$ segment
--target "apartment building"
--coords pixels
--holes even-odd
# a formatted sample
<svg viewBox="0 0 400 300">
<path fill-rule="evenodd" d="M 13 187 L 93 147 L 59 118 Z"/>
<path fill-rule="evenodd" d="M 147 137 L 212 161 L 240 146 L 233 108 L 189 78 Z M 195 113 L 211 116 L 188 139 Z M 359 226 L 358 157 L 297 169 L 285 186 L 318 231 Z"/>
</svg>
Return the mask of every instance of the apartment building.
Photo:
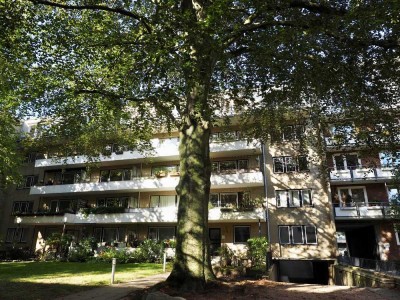
<svg viewBox="0 0 400 300">
<path fill-rule="evenodd" d="M 398 260 L 400 256 L 400 246 L 399 233 L 395 230 L 393 217 L 390 212 L 390 200 L 397 196 L 399 191 L 393 184 L 395 166 L 400 164 L 399 157 L 393 153 L 371 148 L 365 142 L 356 140 L 357 128 L 351 124 L 346 124 L 339 130 L 333 125 L 325 136 L 326 146 L 326 156 L 329 169 L 329 180 L 331 188 L 331 199 L 334 210 L 334 214 L 338 239 L 339 252 L 354 257 L 378 260 Z M 343 132 L 347 134 L 343 143 Z M 371 132 L 370 137 L 374 137 Z"/>
<path fill-rule="evenodd" d="M 155 134 L 151 142 L 154 150 L 148 153 L 129 151 L 114 145 L 107 146 L 107 155 L 101 156 L 96 166 L 88 170 L 85 165 L 87 158 L 83 156 L 67 157 L 59 159 L 44 155 L 30 154 L 23 168 L 24 184 L 8 192 L 4 226 L 6 244 L 24 247 L 37 251 L 43 247 L 45 239 L 54 232 L 62 232 L 73 235 L 76 240 L 89 236 L 94 236 L 99 244 L 123 247 L 134 247 L 144 239 L 173 240 L 175 236 L 179 198 L 174 191 L 179 179 L 178 142 L 178 134 Z M 211 147 L 212 168 L 210 201 L 209 206 L 209 229 L 212 253 L 217 255 L 217 249 L 226 244 L 238 253 L 244 250 L 248 238 L 266 235 L 264 200 L 264 178 L 260 168 L 260 146 L 256 141 L 249 143 L 241 139 L 235 128 L 231 128 L 227 131 L 215 130 L 212 136 Z M 36 124 L 23 124 L 23 131 L 34 134 Z"/>
<path fill-rule="evenodd" d="M 268 235 L 270 253 L 276 268 L 278 281 L 329 283 L 331 267 L 339 254 L 386 260 L 399 258 L 399 238 L 388 215 L 388 203 L 390 196 L 398 192 L 390 185 L 392 160 L 386 156 L 368 158 L 360 157 L 354 147 L 337 147 L 334 143 L 333 135 L 326 135 L 326 157 L 321 157 L 312 146 L 300 151 L 300 137 L 307 130 L 304 124 L 292 124 L 285 129 L 283 139 L 278 142 L 268 141 L 263 151 L 259 141 L 248 142 L 241 137 L 237 127 L 213 130 L 210 147 L 212 162 L 211 191 L 209 206 L 209 233 L 212 254 L 217 256 L 217 249 L 226 244 L 239 256 L 245 250 L 247 238 Z M 2 231 L 6 246 L 24 247 L 36 251 L 42 249 L 44 241 L 52 232 L 63 232 L 73 235 L 76 240 L 93 235 L 100 245 L 114 245 L 120 247 L 136 247 L 143 239 L 174 240 L 176 230 L 178 198 L 175 191 L 179 178 L 178 135 L 158 133 L 151 141 L 154 150 L 148 153 L 127 150 L 114 144 L 106 147 L 107 154 L 100 157 L 96 167 L 86 168 L 87 157 L 81 156 L 54 158 L 49 155 L 29 154 L 23 167 L 24 182 L 20 187 L 10 189 L 4 196 L 3 207 Z M 22 127 L 24 131 L 34 135 L 36 121 L 26 121 Z M 367 162 L 375 161 L 375 168 L 365 168 Z M 323 158 L 328 161 L 329 170 L 324 169 Z"/>
</svg>

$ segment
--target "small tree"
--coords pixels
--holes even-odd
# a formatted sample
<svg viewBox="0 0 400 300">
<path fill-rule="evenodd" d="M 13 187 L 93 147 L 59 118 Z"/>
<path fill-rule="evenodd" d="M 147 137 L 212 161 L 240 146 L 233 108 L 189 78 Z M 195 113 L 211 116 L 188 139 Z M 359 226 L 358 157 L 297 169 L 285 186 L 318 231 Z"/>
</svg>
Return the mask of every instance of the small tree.
<svg viewBox="0 0 400 300">
<path fill-rule="evenodd" d="M 247 240 L 249 251 L 249 256 L 252 262 L 252 267 L 259 268 L 265 267 L 266 265 L 266 260 L 268 249 L 268 241 L 266 237 L 258 237 L 254 238 L 251 238 Z"/>
</svg>

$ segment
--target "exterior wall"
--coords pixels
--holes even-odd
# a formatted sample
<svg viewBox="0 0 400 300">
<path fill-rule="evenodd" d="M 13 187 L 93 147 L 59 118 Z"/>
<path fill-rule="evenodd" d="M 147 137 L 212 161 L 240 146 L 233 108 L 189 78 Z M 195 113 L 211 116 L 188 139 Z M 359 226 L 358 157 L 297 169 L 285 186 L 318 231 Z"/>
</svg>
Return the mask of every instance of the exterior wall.
<svg viewBox="0 0 400 300">
<path fill-rule="evenodd" d="M 276 259 L 332 259 L 336 257 L 337 251 L 335 236 L 335 226 L 328 188 L 320 169 L 321 162 L 317 157 L 316 153 L 309 149 L 309 172 L 274 173 L 273 166 L 273 157 L 286 156 L 297 156 L 298 154 L 295 150 L 293 145 L 289 143 L 278 145 L 270 145 L 266 159 L 268 184 L 267 190 L 269 206 L 270 226 L 270 237 L 272 249 L 272 256 Z M 298 244 L 284 245 L 280 243 L 278 227 L 283 225 L 312 225 L 316 226 L 317 232 L 317 245 Z M 293 189 L 312 189 L 312 206 L 279 208 L 277 205 L 276 194 L 276 190 L 290 190 Z"/>
</svg>

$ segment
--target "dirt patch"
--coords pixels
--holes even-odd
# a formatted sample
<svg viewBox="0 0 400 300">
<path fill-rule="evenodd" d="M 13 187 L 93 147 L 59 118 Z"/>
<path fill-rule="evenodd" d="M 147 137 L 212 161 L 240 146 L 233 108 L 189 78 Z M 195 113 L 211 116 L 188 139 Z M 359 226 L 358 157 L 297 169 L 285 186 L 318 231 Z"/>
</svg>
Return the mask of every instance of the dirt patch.
<svg viewBox="0 0 400 300">
<path fill-rule="evenodd" d="M 390 290 L 362 288 L 355 288 L 343 286 L 329 286 L 310 284 L 297 284 L 276 282 L 264 279 L 260 280 L 221 281 L 214 282 L 209 284 L 203 292 L 193 293 L 180 293 L 165 284 L 158 286 L 158 290 L 170 296 L 179 296 L 189 300 L 193 299 L 200 300 L 231 300 L 235 299 L 240 300 L 249 299 L 253 300 L 260 299 L 270 299 L 274 300 L 297 299 L 311 300 L 318 299 L 355 300 L 367 300 L 371 299 L 380 300 L 391 300 L 400 299 L 400 292 L 397 290 Z M 143 291 L 134 293 L 123 299 L 126 300 L 132 300 L 145 299 L 146 294 L 150 293 L 153 290 L 149 289 Z"/>
</svg>

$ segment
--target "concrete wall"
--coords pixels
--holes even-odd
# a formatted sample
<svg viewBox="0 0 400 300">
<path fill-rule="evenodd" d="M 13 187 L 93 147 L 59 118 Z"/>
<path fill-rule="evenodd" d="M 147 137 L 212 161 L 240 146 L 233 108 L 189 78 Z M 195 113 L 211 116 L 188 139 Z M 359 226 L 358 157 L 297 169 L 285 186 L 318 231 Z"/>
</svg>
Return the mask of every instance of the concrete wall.
<svg viewBox="0 0 400 300">
<path fill-rule="evenodd" d="M 400 277 L 391 276 L 380 273 L 367 270 L 356 267 L 336 265 L 334 267 L 334 284 L 338 285 L 353 286 L 362 287 L 387 288 L 391 288 L 400 287 Z"/>
</svg>

